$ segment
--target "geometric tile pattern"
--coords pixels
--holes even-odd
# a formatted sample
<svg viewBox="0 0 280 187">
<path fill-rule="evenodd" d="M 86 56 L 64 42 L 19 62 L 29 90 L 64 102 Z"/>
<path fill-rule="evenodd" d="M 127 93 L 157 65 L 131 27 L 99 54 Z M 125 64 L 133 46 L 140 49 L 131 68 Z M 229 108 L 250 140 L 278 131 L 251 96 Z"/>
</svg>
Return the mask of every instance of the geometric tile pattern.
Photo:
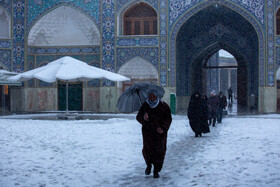
<svg viewBox="0 0 280 187">
<path fill-rule="evenodd" d="M 24 61 L 25 55 L 24 57 L 25 41 L 24 17 L 25 19 L 24 15 L 23 17 L 25 10 L 25 0 L 14 0 L 13 3 L 14 3 L 13 8 L 13 24 L 14 22 L 13 29 L 13 69 L 11 69 L 15 72 L 23 72 L 24 70 Z"/>
<path fill-rule="evenodd" d="M 168 2 L 169 1 L 164 0 L 160 0 L 160 17 L 159 15 L 160 23 L 160 82 L 161 86 L 167 86 L 167 74 L 168 70 L 167 55 L 168 54 L 167 49 L 168 38 L 167 37 L 168 29 L 167 31 L 168 26 L 167 17 L 165 13 L 167 12 Z"/>
<path fill-rule="evenodd" d="M 169 10 L 170 22 L 170 26 L 172 26 L 181 16 L 187 12 L 186 10 L 188 10 L 203 2 L 207 1 L 211 3 L 222 3 L 226 1 L 227 0 L 210 0 L 212 1 L 206 0 L 172 0 L 170 1 L 169 2 Z M 242 7 L 248 11 L 262 24 L 264 24 L 264 12 L 265 8 L 263 0 L 230 0 L 227 2 L 231 2 L 237 4 Z"/>
<path fill-rule="evenodd" d="M 103 11 L 102 18 L 102 34 L 102 68 L 106 70 L 114 72 L 115 68 L 115 41 L 114 43 L 115 37 L 115 9 L 115 0 L 105 0 L 107 1 L 102 1 L 102 7 Z M 114 84 L 112 81 L 106 80 L 101 84 L 104 86 L 110 86 Z"/>
<path fill-rule="evenodd" d="M 76 1 L 70 0 L 28 0 L 27 3 L 27 28 L 28 30 L 33 23 L 43 15 L 47 12 L 61 5 L 66 4 L 70 6 L 74 7 L 80 10 L 92 18 L 98 27 L 100 27 L 100 9 L 101 4 L 99 0 L 74 0 Z"/>
<path fill-rule="evenodd" d="M 152 37 L 146 38 L 140 37 L 142 38 L 137 37 L 133 38 L 125 38 L 121 37 L 123 38 L 117 38 L 116 43 L 117 46 L 128 46 L 126 47 L 131 46 L 158 46 L 159 44 L 159 42 L 158 37 Z"/>
<path fill-rule="evenodd" d="M 274 69 L 274 18 L 274 13 L 273 0 L 267 0 L 267 80 L 266 82 L 267 86 L 274 86 L 274 80 L 275 76 Z"/>
<path fill-rule="evenodd" d="M 9 40 L 0 40 L 0 48 L 11 48 L 11 41 Z"/>
<path fill-rule="evenodd" d="M 12 1 L 10 0 L 1 0 L 0 3 L 1 8 L 2 7 L 9 12 L 10 15 L 12 15 Z"/>
<path fill-rule="evenodd" d="M 99 55 L 100 51 L 100 47 L 50 47 L 46 48 L 42 47 L 29 47 L 28 49 L 28 53 L 35 54 L 68 54 L 91 53 L 95 54 L 98 53 Z"/>
</svg>

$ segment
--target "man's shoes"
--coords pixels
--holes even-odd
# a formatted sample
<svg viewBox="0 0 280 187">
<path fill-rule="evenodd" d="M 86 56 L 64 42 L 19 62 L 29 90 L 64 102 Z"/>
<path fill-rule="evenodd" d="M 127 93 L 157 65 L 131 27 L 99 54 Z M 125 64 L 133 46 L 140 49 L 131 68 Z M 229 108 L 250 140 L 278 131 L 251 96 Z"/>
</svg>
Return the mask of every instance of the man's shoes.
<svg viewBox="0 0 280 187">
<path fill-rule="evenodd" d="M 146 171 L 145 169 L 145 174 L 148 175 L 150 175 L 151 171 L 151 166 L 147 166 Z"/>
<path fill-rule="evenodd" d="M 155 172 L 154 170 L 154 174 L 153 177 L 155 178 L 159 178 L 160 177 L 158 173 L 159 172 Z"/>
<path fill-rule="evenodd" d="M 198 135 L 199 134 L 195 133 L 195 137 L 198 137 Z"/>
</svg>

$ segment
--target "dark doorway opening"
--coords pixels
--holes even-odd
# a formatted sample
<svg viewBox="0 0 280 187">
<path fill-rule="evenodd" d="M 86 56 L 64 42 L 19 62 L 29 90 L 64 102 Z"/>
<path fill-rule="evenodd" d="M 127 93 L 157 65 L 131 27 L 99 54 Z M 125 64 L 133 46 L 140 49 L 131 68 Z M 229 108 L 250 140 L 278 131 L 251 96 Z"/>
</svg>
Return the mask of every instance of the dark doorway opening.
<svg viewBox="0 0 280 187">
<path fill-rule="evenodd" d="M 238 65 L 236 59 L 231 54 L 224 50 L 219 50 L 207 60 L 206 59 L 203 67 L 202 84 L 202 93 L 209 97 L 211 92 L 215 91 L 218 96 L 220 90 L 226 96 L 228 103 L 227 108 L 228 112 L 232 115 L 237 114 L 237 101 L 238 103 L 237 94 L 237 69 Z"/>
<path fill-rule="evenodd" d="M 68 109 L 74 111 L 81 111 L 82 109 L 82 83 L 68 83 Z M 66 109 L 66 83 L 60 82 L 58 85 L 58 102 L 59 110 L 61 111 L 65 111 Z"/>
<path fill-rule="evenodd" d="M 223 48 L 224 44 L 221 43 L 213 46 L 213 50 L 207 49 L 196 58 L 193 63 L 191 70 L 191 90 L 195 91 L 199 91 L 200 93 L 205 94 L 209 96 L 211 91 L 215 90 L 217 95 L 219 91 L 227 92 L 227 89 L 222 87 L 221 83 L 228 80 L 221 77 L 221 71 L 227 68 L 236 69 L 236 76 L 237 80 L 236 89 L 235 95 L 237 100 L 237 112 L 240 113 L 249 112 L 248 99 L 249 99 L 248 92 L 248 69 L 247 64 L 245 60 L 242 56 L 235 52 L 236 65 L 221 66 L 217 63 L 219 62 L 218 51 Z M 211 81 L 212 85 L 211 89 L 208 87 L 207 82 Z M 213 56 L 214 58 L 214 64 L 208 64 L 211 60 L 213 63 Z M 207 76 L 207 71 L 213 72 Z M 229 51 L 234 51 L 233 49 Z"/>
<path fill-rule="evenodd" d="M 8 85 L 0 85 L 0 109 L 1 109 L 0 113 L 4 114 L 9 111 L 10 111 L 11 106 L 10 105 L 10 89 Z"/>
</svg>

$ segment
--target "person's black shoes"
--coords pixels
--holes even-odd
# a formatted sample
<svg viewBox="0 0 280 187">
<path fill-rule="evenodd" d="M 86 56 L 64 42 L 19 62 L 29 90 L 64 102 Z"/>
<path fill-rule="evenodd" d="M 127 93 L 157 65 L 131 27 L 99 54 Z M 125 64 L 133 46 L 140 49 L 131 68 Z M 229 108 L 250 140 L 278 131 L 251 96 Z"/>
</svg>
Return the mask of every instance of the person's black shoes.
<svg viewBox="0 0 280 187">
<path fill-rule="evenodd" d="M 152 166 L 147 166 L 146 171 L 145 169 L 145 174 L 148 175 L 150 175 Z M 159 178 L 160 177 L 157 171 L 154 171 L 153 174 L 153 178 Z"/>
<path fill-rule="evenodd" d="M 202 133 L 199 133 L 199 136 L 202 137 Z"/>
<path fill-rule="evenodd" d="M 195 137 L 198 137 L 198 135 L 199 134 L 195 133 Z"/>
<path fill-rule="evenodd" d="M 150 175 L 151 171 L 151 166 L 147 166 L 146 171 L 145 169 L 145 174 L 148 175 Z"/>
<path fill-rule="evenodd" d="M 159 178 L 160 177 L 158 173 L 159 172 L 155 172 L 154 170 L 154 174 L 153 177 L 155 178 Z"/>
</svg>

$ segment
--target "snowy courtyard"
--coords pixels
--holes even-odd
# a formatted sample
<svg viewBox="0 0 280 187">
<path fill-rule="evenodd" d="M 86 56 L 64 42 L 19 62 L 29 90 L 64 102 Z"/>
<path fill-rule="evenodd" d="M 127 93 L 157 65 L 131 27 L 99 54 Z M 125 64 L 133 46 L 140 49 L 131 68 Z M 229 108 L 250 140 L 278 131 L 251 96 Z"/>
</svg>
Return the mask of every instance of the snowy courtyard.
<svg viewBox="0 0 280 187">
<path fill-rule="evenodd" d="M 19 119 L 6 119 L 2 116 L 0 120 L 0 187 L 7 187 L 19 186 L 24 187 L 53 187 L 68 186 L 73 187 L 114 186 L 205 186 L 223 187 L 228 186 L 276 187 L 280 186 L 280 115 L 275 114 L 252 116 L 238 116 L 224 118 L 223 123 L 211 128 L 211 132 L 204 135 L 200 138 L 196 138 L 191 130 L 186 116 L 175 115 L 169 131 L 166 157 L 159 179 L 154 179 L 152 175 L 146 176 L 144 172 L 146 167 L 142 154 L 142 143 L 141 126 L 135 119 L 135 114 L 131 115 L 113 115 L 109 120 L 41 120 Z"/>
</svg>

